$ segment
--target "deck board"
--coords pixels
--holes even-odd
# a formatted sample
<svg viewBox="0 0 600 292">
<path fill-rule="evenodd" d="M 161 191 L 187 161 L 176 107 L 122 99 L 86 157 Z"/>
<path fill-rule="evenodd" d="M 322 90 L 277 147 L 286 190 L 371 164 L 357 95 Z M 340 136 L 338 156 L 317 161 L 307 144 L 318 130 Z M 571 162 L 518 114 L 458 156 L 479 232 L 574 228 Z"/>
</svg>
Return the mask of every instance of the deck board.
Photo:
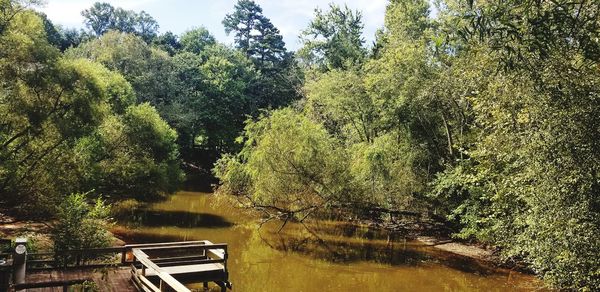
<svg viewBox="0 0 600 292">
<path fill-rule="evenodd" d="M 212 263 L 210 264 L 203 264 L 187 265 L 175 266 L 165 267 L 161 267 L 161 270 L 171 275 L 188 274 L 207 272 L 223 271 L 223 265 L 216 263 Z M 152 270 L 148 270 L 147 273 L 148 276 L 151 276 L 155 275 Z"/>
<path fill-rule="evenodd" d="M 131 276 L 130 269 L 125 267 L 120 268 L 109 268 L 105 274 L 98 270 L 88 270 L 84 269 L 76 270 L 59 270 L 32 272 L 29 272 L 26 277 L 26 282 L 31 283 L 55 281 L 86 279 L 91 279 L 95 282 L 99 289 L 99 291 L 114 292 L 118 292 L 137 291 L 131 280 Z M 20 291 L 35 292 L 63 292 L 62 287 L 54 287 L 52 288 L 35 288 L 22 290 Z"/>
</svg>

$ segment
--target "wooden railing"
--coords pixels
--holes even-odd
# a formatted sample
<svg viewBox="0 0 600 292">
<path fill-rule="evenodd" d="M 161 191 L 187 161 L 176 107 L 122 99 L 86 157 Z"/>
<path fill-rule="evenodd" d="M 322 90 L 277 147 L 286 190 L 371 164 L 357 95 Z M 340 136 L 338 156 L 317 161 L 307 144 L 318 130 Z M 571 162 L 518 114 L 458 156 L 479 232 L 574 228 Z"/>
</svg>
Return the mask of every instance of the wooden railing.
<svg viewBox="0 0 600 292">
<path fill-rule="evenodd" d="M 140 290 L 151 292 L 169 291 L 184 292 L 191 291 L 166 271 L 171 267 L 177 267 L 186 271 L 195 265 L 212 264 L 217 264 L 217 274 L 202 278 L 205 284 L 209 281 L 215 281 L 225 291 L 226 287 L 232 288 L 228 281 L 227 260 L 228 256 L 227 249 L 227 244 L 213 244 L 209 241 L 189 241 L 183 242 L 139 244 L 132 244 L 119 247 L 68 250 L 51 253 L 31 253 L 27 255 L 26 266 L 27 271 L 38 271 L 58 269 L 75 269 L 131 266 L 132 278 Z M 84 283 L 92 279 L 79 279 L 77 280 L 54 281 L 39 283 L 21 283 L 13 285 L 12 288 L 19 289 L 54 287 L 63 287 L 63 291 L 73 285 Z M 194 274 L 194 270 L 189 273 Z"/>
<path fill-rule="evenodd" d="M 178 246 L 195 245 L 207 243 L 204 241 L 189 241 L 185 242 L 158 243 L 140 244 L 131 244 L 118 247 L 83 249 L 76 249 L 63 251 L 59 251 L 52 253 L 28 253 L 27 270 L 38 270 L 62 268 L 66 269 L 73 268 L 98 268 L 110 266 L 127 266 L 131 264 L 133 260 L 132 251 L 135 248 L 140 248 Z"/>
<path fill-rule="evenodd" d="M 99 268 L 114 265 L 127 265 L 126 257 L 128 250 L 126 245 L 122 247 L 99 248 L 89 249 L 78 249 L 74 250 L 60 251 L 53 253 L 34 253 L 28 254 L 27 266 L 27 270 L 38 270 L 62 268 L 64 269 L 73 268 Z"/>
<path fill-rule="evenodd" d="M 143 291 L 154 292 L 167 291 L 188 292 L 191 291 L 187 288 L 164 269 L 164 267 L 210 264 L 222 264 L 223 268 L 222 273 L 225 279 L 218 279 L 226 282 L 227 274 L 227 244 L 213 244 L 204 240 L 203 242 L 180 244 L 165 244 L 158 246 L 137 247 L 132 250 L 134 261 L 132 265 L 132 275 L 135 282 Z M 151 258 L 148 254 L 160 255 L 164 250 L 172 253 L 177 251 L 186 253 L 186 256 L 157 256 Z M 155 276 L 159 278 L 158 286 L 148 279 L 148 275 Z M 226 283 L 230 286 L 229 282 Z"/>
<path fill-rule="evenodd" d="M 76 280 L 71 280 L 43 282 L 29 283 L 16 284 L 12 285 L 12 289 L 16 291 L 27 289 L 42 288 L 48 288 L 61 287 L 64 292 L 68 292 L 70 287 L 78 285 L 83 285 L 86 283 L 91 283 L 94 281 L 91 279 L 78 279 Z"/>
</svg>

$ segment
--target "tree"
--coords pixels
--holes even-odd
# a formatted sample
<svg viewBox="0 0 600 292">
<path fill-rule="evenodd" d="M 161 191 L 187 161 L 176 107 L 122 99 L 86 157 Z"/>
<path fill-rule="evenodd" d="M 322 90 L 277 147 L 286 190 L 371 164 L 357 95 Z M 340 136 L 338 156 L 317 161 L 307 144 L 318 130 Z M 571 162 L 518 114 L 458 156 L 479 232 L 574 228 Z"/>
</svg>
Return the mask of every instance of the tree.
<svg viewBox="0 0 600 292">
<path fill-rule="evenodd" d="M 98 186 L 107 197 L 119 194 L 130 185 L 132 181 L 137 181 L 136 186 L 145 191 L 136 194 L 158 194 L 172 191 L 181 178 L 178 164 L 176 138 L 150 107 L 136 115 L 135 97 L 132 87 L 122 76 L 105 68 L 100 64 L 80 59 L 65 58 L 56 47 L 49 43 L 43 20 L 32 11 L 24 10 L 14 15 L 0 37 L 3 54 L 0 58 L 0 114 L 0 200 L 3 207 L 22 214 L 33 211 L 35 216 L 50 216 L 66 194 L 90 190 Z M 122 180 L 125 184 L 113 184 L 93 174 L 108 173 L 111 168 L 119 165 L 134 165 L 144 172 L 112 172 L 110 178 L 116 181 Z M 137 150 L 138 156 L 123 154 L 121 162 L 116 155 L 103 155 L 121 147 L 130 151 Z M 161 134 L 143 136 L 162 144 L 155 147 L 149 142 L 134 136 L 148 132 L 147 128 L 155 129 Z M 102 144 L 102 133 L 115 133 L 114 143 Z M 122 135 L 121 128 L 127 129 L 136 125 L 144 125 L 131 130 L 129 135 Z M 123 121 L 123 126 L 109 121 Z M 135 119 L 126 117 L 142 115 Z M 95 185 L 89 185 L 89 181 L 95 181 Z"/>
<path fill-rule="evenodd" d="M 458 30 L 463 37 L 470 39 L 478 39 L 485 42 L 497 52 L 502 55 L 501 59 L 506 67 L 511 67 L 533 65 L 528 61 L 549 57 L 555 52 L 567 49 L 572 52 L 576 52 L 586 59 L 591 60 L 598 60 L 600 53 L 600 46 L 598 39 L 600 32 L 600 24 L 597 20 L 600 4 L 596 2 L 576 1 L 555 1 L 543 4 L 536 1 L 527 0 L 525 1 L 492 1 L 481 3 L 472 1 L 463 4 L 461 10 L 455 9 L 460 5 L 450 1 L 452 8 L 459 13 L 455 14 L 464 20 Z"/>
<path fill-rule="evenodd" d="M 168 54 L 146 44 L 144 40 L 134 35 L 115 31 L 111 31 L 98 38 L 85 43 L 66 52 L 66 55 L 75 58 L 86 58 L 100 63 L 108 68 L 119 72 L 132 84 L 139 102 L 149 102 L 154 106 L 159 107 L 174 100 L 177 95 L 176 83 L 173 79 L 173 65 Z"/>
<path fill-rule="evenodd" d="M 179 168 L 180 164 L 177 143 L 177 133 L 164 121 L 160 117 L 155 109 L 147 104 L 129 106 L 121 116 L 112 116 L 106 119 L 90 137 L 79 140 L 74 149 L 79 153 L 77 159 L 84 189 L 94 189 L 99 193 L 107 195 L 114 200 L 128 198 L 146 199 L 174 192 L 183 178 L 183 174 Z"/>
<path fill-rule="evenodd" d="M 207 46 L 211 46 L 217 44 L 215 39 L 206 28 L 200 27 L 185 32 L 182 35 L 180 40 L 183 51 L 191 52 L 196 54 L 200 54 Z"/>
<path fill-rule="evenodd" d="M 181 50 L 182 44 L 181 44 L 178 36 L 169 31 L 168 31 L 163 34 L 159 35 L 158 37 L 153 40 L 153 44 L 160 49 L 166 52 L 171 56 L 175 55 L 175 54 Z"/>
<path fill-rule="evenodd" d="M 315 9 L 315 16 L 306 29 L 301 34 L 301 40 L 304 46 L 300 49 L 299 54 L 303 61 L 309 66 L 314 66 L 322 70 L 341 69 L 345 69 L 362 64 L 366 56 L 366 51 L 363 46 L 364 40 L 361 35 L 363 30 L 362 17 L 361 13 L 350 10 L 346 5 L 343 9 L 335 4 L 330 4 L 328 12 L 324 12 L 319 9 Z"/>
<path fill-rule="evenodd" d="M 96 2 L 92 7 L 81 12 L 82 16 L 85 18 L 84 22 L 94 35 L 99 36 L 104 34 L 110 29 L 115 27 L 116 23 L 114 18 L 115 8 L 108 3 L 104 3 Z"/>
<path fill-rule="evenodd" d="M 133 33 L 142 37 L 148 44 L 155 38 L 156 38 L 159 26 L 156 20 L 149 14 L 144 11 L 141 11 L 135 15 L 134 25 L 134 29 Z"/>
<path fill-rule="evenodd" d="M 200 70 L 204 87 L 203 93 L 205 97 L 200 104 L 202 110 L 198 112 L 201 119 L 204 135 L 198 135 L 198 142 L 203 141 L 200 145 L 213 152 L 214 157 L 218 157 L 219 153 L 229 152 L 237 148 L 234 142 L 242 131 L 244 122 L 248 115 L 255 115 L 259 106 L 249 93 L 249 88 L 257 74 L 251 62 L 238 51 L 229 48 L 223 45 L 210 46 L 202 55 L 204 61 L 200 66 Z"/>
<path fill-rule="evenodd" d="M 314 80 L 309 80 L 304 87 L 307 95 L 305 108 L 308 115 L 323 123 L 329 132 L 346 141 L 351 143 L 362 142 L 372 142 L 375 137 L 378 133 L 378 114 L 376 106 L 370 95 L 367 92 L 364 82 L 364 76 L 358 72 L 350 71 L 334 70 L 320 75 Z"/>
<path fill-rule="evenodd" d="M 250 58 L 260 73 L 259 77 L 254 79 L 250 93 L 255 99 L 258 108 L 276 108 L 284 106 L 299 98 L 299 89 L 302 78 L 301 74 L 293 55 L 286 51 L 283 39 L 279 31 L 263 13 L 261 7 L 253 1 L 247 0 L 239 0 L 235 6 L 233 13 L 227 15 L 223 21 L 227 33 L 235 32 L 235 40 L 237 48 Z"/>
<path fill-rule="evenodd" d="M 252 0 L 240 0 L 236 3 L 233 14 L 227 14 L 223 22 L 226 33 L 235 32 L 235 41 L 238 48 L 245 53 L 247 57 L 252 58 L 257 64 L 259 69 L 272 67 L 286 58 L 286 53 L 285 44 L 279 30 L 273 25 L 269 19 L 262 14 L 262 8 Z"/>
<path fill-rule="evenodd" d="M 242 199 L 247 196 L 249 204 L 259 208 L 272 216 L 280 216 L 287 220 L 305 218 L 320 209 L 334 205 L 348 195 L 346 191 L 348 176 L 345 153 L 336 140 L 329 136 L 323 127 L 290 109 L 282 109 L 272 112 L 269 117 L 264 117 L 257 122 L 248 122 L 244 134 L 244 147 L 238 157 L 226 156 L 216 164 L 214 171 L 217 177 L 221 179 L 227 189 L 241 189 Z"/>
<path fill-rule="evenodd" d="M 149 44 L 156 36 L 159 26 L 155 19 L 150 15 L 144 11 L 138 13 L 120 8 L 115 8 L 108 3 L 104 3 L 96 2 L 92 7 L 81 12 L 82 16 L 85 18 L 84 22 L 90 30 L 92 34 L 98 37 L 106 33 L 110 30 L 116 30 L 127 33 L 132 33 L 140 37 Z"/>
<path fill-rule="evenodd" d="M 600 76 L 597 67 L 597 41 L 589 41 L 597 37 L 597 3 L 559 1 L 543 3 L 532 1 L 486 2 L 471 2 L 467 5 L 451 2 L 443 14 L 456 24 L 454 28 L 463 39 L 463 59 L 470 64 L 469 74 L 479 75 L 480 87 L 470 95 L 476 126 L 471 129 L 473 140 L 466 159 L 443 173 L 435 183 L 435 194 L 451 204 L 450 217 L 458 221 L 462 229 L 459 236 L 476 238 L 494 243 L 501 247 L 504 256 L 522 259 L 550 283 L 562 288 L 592 290 L 600 286 L 599 262 L 593 254 L 600 247 L 597 175 L 598 156 L 597 135 L 599 94 L 595 86 Z"/>
<path fill-rule="evenodd" d="M 48 43 L 42 19 L 30 11 L 24 11 L 15 15 L 10 21 L 5 31 L 0 35 L 3 54 L 0 60 L 0 77 L 2 81 L 0 111 L 3 117 L 0 126 L 0 155 L 1 159 L 0 192 L 4 203 L 10 206 L 16 204 L 21 200 L 29 202 L 32 209 L 39 207 L 38 211 L 42 214 L 48 209 L 45 205 L 55 199 L 57 194 L 74 186 L 76 180 L 70 171 L 69 157 L 73 143 L 79 137 L 84 136 L 100 122 L 105 114 L 101 104 L 104 93 L 104 87 L 96 82 L 95 76 L 84 74 L 85 68 L 79 68 L 72 62 L 62 59 L 58 50 Z M 50 162 L 64 163 L 65 168 L 60 168 L 55 171 L 47 171 L 51 166 Z"/>
</svg>

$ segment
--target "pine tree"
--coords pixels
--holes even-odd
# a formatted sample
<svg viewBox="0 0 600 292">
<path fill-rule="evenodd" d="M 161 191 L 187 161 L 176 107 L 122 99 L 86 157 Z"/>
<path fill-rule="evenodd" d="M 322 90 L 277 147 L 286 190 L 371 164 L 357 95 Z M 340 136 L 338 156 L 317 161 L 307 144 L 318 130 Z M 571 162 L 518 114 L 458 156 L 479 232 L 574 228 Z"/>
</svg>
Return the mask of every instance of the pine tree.
<svg viewBox="0 0 600 292">
<path fill-rule="evenodd" d="M 236 45 L 247 57 L 252 59 L 260 70 L 274 67 L 279 62 L 283 61 L 287 56 L 285 44 L 279 30 L 273 25 L 269 19 L 262 14 L 262 8 L 252 0 L 239 0 L 234 7 L 234 12 L 227 15 L 223 21 L 226 33 L 235 32 L 235 39 Z"/>
</svg>

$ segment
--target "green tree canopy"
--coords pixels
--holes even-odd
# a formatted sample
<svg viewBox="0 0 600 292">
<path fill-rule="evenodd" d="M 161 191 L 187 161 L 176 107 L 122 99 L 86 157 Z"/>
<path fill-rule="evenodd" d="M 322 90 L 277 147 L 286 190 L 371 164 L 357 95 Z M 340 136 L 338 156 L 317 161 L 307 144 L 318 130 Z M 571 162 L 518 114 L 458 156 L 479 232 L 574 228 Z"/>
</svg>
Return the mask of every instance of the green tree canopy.
<svg viewBox="0 0 600 292">
<path fill-rule="evenodd" d="M 363 46 L 364 42 L 362 35 L 363 28 L 361 12 L 353 11 L 346 6 L 342 8 L 338 5 L 331 3 L 327 12 L 320 9 L 315 9 L 315 16 L 308 26 L 301 34 L 301 39 L 303 46 L 300 50 L 299 55 L 308 66 L 315 66 L 321 70 L 340 69 L 346 69 L 363 63 L 366 56 L 366 50 Z"/>
<path fill-rule="evenodd" d="M 180 40 L 183 51 L 191 52 L 197 54 L 201 53 L 206 47 L 211 46 L 216 44 L 216 40 L 205 27 L 200 27 L 184 32 L 181 37 Z"/>
<path fill-rule="evenodd" d="M 85 18 L 84 22 L 92 34 L 96 36 L 100 36 L 106 33 L 110 30 L 116 30 L 127 33 L 132 33 L 139 36 L 147 42 L 151 42 L 156 37 L 159 26 L 155 19 L 150 15 L 144 11 L 138 13 L 120 8 L 116 8 L 108 3 L 102 2 L 96 2 L 91 8 L 83 10 L 81 14 Z"/>
<path fill-rule="evenodd" d="M 35 212 L 37 216 L 49 215 L 66 194 L 91 190 L 97 187 L 106 196 L 117 195 L 133 181 L 138 181 L 139 195 L 150 196 L 172 191 L 182 178 L 173 133 L 150 107 L 136 119 L 126 119 L 134 110 L 135 96 L 132 87 L 123 76 L 111 71 L 97 63 L 79 59 L 65 58 L 56 47 L 49 43 L 43 20 L 35 13 L 28 10 L 23 10 L 14 15 L 0 36 L 3 54 L 0 58 L 0 110 L 2 117 L 0 124 L 0 199 L 3 207 L 9 207 L 15 212 Z M 125 183 L 115 184 L 91 174 L 108 173 L 110 168 L 119 165 L 135 165 L 145 173 L 111 172 L 111 178 Z M 129 156 L 121 161 L 115 156 L 101 154 L 113 152 L 113 147 L 124 147 L 132 150 L 138 148 L 140 156 Z M 123 135 L 118 134 L 121 126 L 109 121 L 122 120 L 124 129 L 140 124 L 146 126 L 131 130 L 128 139 L 122 141 Z M 118 143 L 101 144 L 98 133 L 115 133 Z M 149 127 L 160 130 L 158 135 L 136 136 L 144 133 L 143 129 Z M 144 139 L 153 139 L 153 144 L 162 141 L 160 145 L 150 147 Z M 170 169 L 149 173 L 154 166 Z M 84 157 L 94 157 L 87 163 L 82 163 Z M 148 181 L 166 182 L 161 184 L 148 184 Z"/>
<path fill-rule="evenodd" d="M 254 60 L 260 69 L 267 67 L 271 67 L 285 59 L 287 55 L 283 39 L 278 29 L 273 25 L 269 19 L 262 14 L 262 8 L 255 2 L 251 0 L 239 0 L 235 5 L 233 13 L 226 15 L 223 24 L 227 33 L 235 32 L 235 38 L 236 46 L 250 58 Z"/>
</svg>

